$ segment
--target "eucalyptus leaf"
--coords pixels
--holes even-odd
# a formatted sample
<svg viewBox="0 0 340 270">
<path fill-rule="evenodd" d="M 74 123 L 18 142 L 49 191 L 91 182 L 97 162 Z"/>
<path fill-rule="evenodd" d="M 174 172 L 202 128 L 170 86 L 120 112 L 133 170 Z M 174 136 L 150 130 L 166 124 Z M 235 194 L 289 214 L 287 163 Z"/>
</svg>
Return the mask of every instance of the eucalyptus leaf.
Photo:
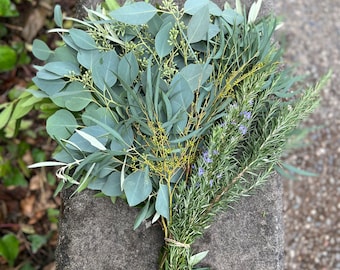
<svg viewBox="0 0 340 270">
<path fill-rule="evenodd" d="M 55 80 L 60 79 L 64 77 L 63 75 L 59 75 L 48 71 L 44 69 L 40 70 L 39 70 L 36 75 L 39 78 L 45 80 Z"/>
<path fill-rule="evenodd" d="M 119 125 L 116 118 L 114 118 L 114 113 L 104 107 L 98 107 L 95 103 L 91 103 L 92 106 L 88 106 L 87 105 L 86 110 L 82 115 L 82 120 L 84 124 L 88 126 L 97 124 L 93 121 L 89 120 L 86 116 L 90 116 L 98 121 L 103 123 L 113 128 L 118 129 Z"/>
<path fill-rule="evenodd" d="M 98 55 L 97 61 L 93 62 L 94 63 L 91 67 L 93 79 L 96 85 L 100 90 L 104 91 L 109 87 L 111 87 L 116 83 L 117 79 L 116 75 L 118 71 L 119 62 L 119 58 L 117 54 L 114 50 L 106 52 L 103 52 Z M 128 72 L 125 69 L 124 72 Z"/>
<path fill-rule="evenodd" d="M 63 19 L 63 17 L 60 5 L 56 5 L 54 9 L 54 20 L 56 24 L 58 27 L 62 27 Z"/>
<path fill-rule="evenodd" d="M 148 171 L 136 170 L 136 171 L 130 174 L 125 178 L 123 187 L 126 195 L 129 206 L 135 206 L 141 203 L 142 202 L 151 194 L 152 190 L 152 183 L 148 173 Z"/>
<path fill-rule="evenodd" d="M 149 211 L 150 203 L 150 198 L 139 212 L 136 218 L 133 229 L 136 230 L 147 217 L 148 211 Z"/>
<path fill-rule="evenodd" d="M 46 128 L 47 132 L 51 138 L 66 139 L 70 137 L 78 126 L 77 122 L 73 114 L 68 111 L 64 109 L 62 109 L 57 111 L 51 116 L 47 119 Z"/>
<path fill-rule="evenodd" d="M 220 16 L 222 15 L 222 11 L 218 5 L 211 1 L 209 1 L 209 13 L 212 15 L 216 16 Z"/>
<path fill-rule="evenodd" d="M 78 59 L 77 61 L 76 54 L 76 50 L 72 49 L 73 48 L 66 46 L 62 46 L 64 47 L 58 47 L 54 52 L 48 59 L 48 62 L 70 62 L 75 64 L 78 66 L 79 66 Z"/>
<path fill-rule="evenodd" d="M 123 143 L 125 143 L 124 139 L 121 136 L 117 131 L 106 124 L 89 115 L 84 115 L 84 118 L 88 118 L 87 119 L 92 121 L 104 129 L 109 132 L 110 135 Z"/>
<path fill-rule="evenodd" d="M 170 85 L 169 96 L 169 98 L 172 105 L 174 101 L 182 105 L 182 109 L 186 110 L 191 104 L 194 98 L 194 94 L 192 90 L 195 86 L 196 85 L 190 85 L 189 81 L 185 78 L 181 72 L 177 74 L 176 74 L 173 79 Z M 188 72 L 184 71 L 184 75 L 189 79 L 191 79 L 190 76 L 195 76 L 198 74 L 193 74 L 192 75 L 189 69 Z M 176 107 L 176 110 L 172 109 L 172 111 L 176 112 L 181 108 Z M 189 76 L 186 75 L 190 74 Z"/>
<path fill-rule="evenodd" d="M 208 6 L 210 1 L 208 0 L 199 0 L 201 1 L 193 0 L 186 0 L 184 4 L 184 11 L 186 14 L 193 15 L 197 13 L 201 12 L 201 8 L 203 7 L 207 7 Z"/>
<path fill-rule="evenodd" d="M 244 22 L 244 17 L 235 11 L 236 10 L 231 9 L 227 9 L 222 12 L 222 17 L 225 21 L 231 25 L 238 25 Z"/>
<path fill-rule="evenodd" d="M 74 74 L 75 75 L 80 75 L 80 71 L 79 66 L 71 62 L 57 61 L 59 62 L 52 62 L 48 63 L 44 66 L 44 70 L 64 77 Z"/>
<path fill-rule="evenodd" d="M 147 24 L 148 26 L 148 31 L 154 36 L 156 36 L 160 29 L 160 28 L 163 24 L 163 19 L 157 14 L 153 16 L 151 20 L 149 20 Z"/>
<path fill-rule="evenodd" d="M 90 50 L 92 51 L 84 50 L 79 50 L 77 54 L 77 59 L 81 65 L 87 69 L 94 69 L 97 64 L 99 64 L 98 61 L 101 55 L 99 50 Z"/>
<path fill-rule="evenodd" d="M 71 37 L 74 43 L 77 46 L 82 49 L 89 50 L 97 49 L 97 45 L 93 38 L 86 32 L 82 30 L 74 28 L 73 28 L 69 30 L 70 37 Z"/>
<path fill-rule="evenodd" d="M 187 82 L 187 83 L 192 91 L 196 90 L 206 82 L 212 73 L 213 69 L 212 65 L 196 64 L 191 64 L 181 69 L 180 73 Z"/>
<path fill-rule="evenodd" d="M 101 190 L 106 196 L 118 196 L 122 195 L 122 193 L 120 183 L 120 172 L 113 172 L 107 177 L 106 181 L 102 187 Z"/>
<path fill-rule="evenodd" d="M 32 80 L 41 90 L 50 96 L 52 96 L 59 92 L 60 91 L 66 86 L 67 82 L 62 79 L 51 80 L 47 80 L 41 79 L 37 77 L 34 77 Z"/>
<path fill-rule="evenodd" d="M 50 97 L 51 99 L 57 106 L 66 108 L 71 111 L 80 111 L 86 107 L 92 100 L 92 96 L 89 89 L 86 89 L 82 83 L 76 81 L 70 83 L 66 86 L 64 90 L 57 93 Z"/>
<path fill-rule="evenodd" d="M 160 183 L 158 193 L 157 191 L 156 203 L 155 207 L 157 212 L 168 220 L 169 220 L 170 216 L 169 215 L 169 209 L 170 205 L 169 201 L 170 199 L 169 194 L 169 190 L 167 185 L 165 184 L 161 184 Z"/>
<path fill-rule="evenodd" d="M 49 58 L 52 53 L 52 52 L 48 46 L 47 46 L 45 42 L 41 41 L 42 40 L 35 39 L 33 42 L 32 52 L 34 56 L 38 58 L 40 60 L 45 61 Z"/>
<path fill-rule="evenodd" d="M 194 43 L 198 42 L 202 40 L 206 40 L 209 28 L 210 20 L 210 16 L 209 11 L 208 4 L 206 5 L 201 7 L 198 12 L 193 15 L 189 22 L 187 30 L 188 39 L 189 43 Z"/>
<path fill-rule="evenodd" d="M 97 178 L 92 181 L 90 181 L 88 185 L 88 189 L 95 190 L 99 190 L 101 191 L 103 187 L 107 180 L 107 178 Z"/>
<path fill-rule="evenodd" d="M 174 46 L 169 44 L 170 35 L 170 31 L 174 25 L 170 22 L 165 25 L 161 27 L 155 38 L 155 48 L 158 55 L 161 58 L 166 56 L 170 53 L 173 48 L 173 47 Z"/>
<path fill-rule="evenodd" d="M 137 77 L 139 70 L 139 68 L 137 60 L 135 56 L 132 52 L 129 52 L 121 58 L 121 59 L 118 66 L 118 75 L 120 79 L 124 81 L 127 85 L 131 85 L 132 83 Z"/>
<path fill-rule="evenodd" d="M 76 44 L 72 38 L 69 34 L 66 34 L 62 36 L 63 40 L 67 46 L 75 50 L 76 51 L 77 51 L 81 48 L 80 47 L 76 45 Z"/>
<path fill-rule="evenodd" d="M 120 141 L 115 138 L 113 138 L 111 142 L 110 149 L 113 151 L 122 151 L 128 149 L 133 144 L 134 140 L 134 133 L 132 128 L 130 127 L 132 126 L 121 125 L 117 131 L 118 131 L 121 136 L 124 140 L 124 143 Z"/>
<path fill-rule="evenodd" d="M 138 25 L 145 24 L 156 14 L 157 10 L 156 8 L 149 4 L 145 2 L 138 2 L 134 3 L 125 5 L 122 7 L 111 12 L 110 11 L 110 16 L 115 19 L 119 21 L 127 24 Z"/>
</svg>

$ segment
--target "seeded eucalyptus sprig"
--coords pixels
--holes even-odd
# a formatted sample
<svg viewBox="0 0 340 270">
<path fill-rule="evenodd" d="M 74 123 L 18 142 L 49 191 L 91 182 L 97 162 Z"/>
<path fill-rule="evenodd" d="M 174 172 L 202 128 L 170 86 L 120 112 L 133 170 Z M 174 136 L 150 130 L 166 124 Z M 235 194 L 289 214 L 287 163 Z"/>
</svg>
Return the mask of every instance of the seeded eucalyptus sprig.
<svg viewBox="0 0 340 270">
<path fill-rule="evenodd" d="M 56 161 L 40 163 L 32 166 L 60 166 L 56 174 L 61 180 L 57 191 L 75 184 L 78 192 L 86 188 L 94 189 L 113 199 L 120 197 L 126 199 L 129 205 L 140 207 L 140 212 L 134 225 L 136 229 L 145 219 L 152 218 L 152 222 L 159 221 L 164 231 L 165 245 L 160 264 L 160 269 L 191 269 L 206 255 L 205 251 L 196 255 L 191 254 L 190 245 L 204 232 L 218 212 L 265 181 L 279 160 L 287 139 L 299 121 L 308 115 L 317 103 L 319 87 L 303 92 L 291 92 L 291 86 L 297 79 L 280 66 L 281 51 L 270 41 L 277 25 L 276 19 L 272 16 L 256 20 L 261 2 L 255 3 L 246 15 L 237 0 L 236 11 L 226 4 L 224 11 L 209 0 L 188 0 L 180 10 L 171 0 L 166 0 L 157 8 L 145 2 L 136 2 L 111 11 L 103 9 L 88 10 L 88 20 L 82 20 L 63 17 L 60 7 L 56 5 L 54 18 L 58 28 L 51 31 L 60 34 L 64 44 L 52 52 L 43 41 L 34 41 L 33 52 L 37 58 L 46 61 L 46 65 L 39 67 L 34 81 L 39 91 L 30 90 L 35 96 L 50 98 L 59 108 L 47 121 L 47 133 L 60 144 L 54 157 Z M 65 20 L 73 20 L 74 26 L 70 29 L 62 28 Z"/>
</svg>

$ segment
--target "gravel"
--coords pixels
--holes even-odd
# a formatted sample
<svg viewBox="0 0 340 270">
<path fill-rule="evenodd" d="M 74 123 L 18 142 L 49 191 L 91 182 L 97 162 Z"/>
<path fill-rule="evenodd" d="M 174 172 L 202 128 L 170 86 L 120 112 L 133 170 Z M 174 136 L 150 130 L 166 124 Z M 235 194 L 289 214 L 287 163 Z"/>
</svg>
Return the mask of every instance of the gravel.
<svg viewBox="0 0 340 270">
<path fill-rule="evenodd" d="M 278 35 L 284 37 L 282 44 L 286 45 L 285 62 L 291 65 L 298 64 L 296 73 L 300 75 L 305 74 L 309 76 L 305 79 L 308 83 L 313 83 L 329 70 L 333 70 L 332 79 L 323 90 L 321 104 L 317 111 L 303 123 L 303 127 L 314 129 L 303 142 L 305 147 L 291 152 L 285 159 L 289 163 L 303 169 L 318 173 L 319 177 L 299 177 L 298 181 L 284 180 L 284 209 L 285 231 L 285 270 L 298 269 L 333 270 L 340 269 L 340 157 L 340 88 L 340 0 L 277 0 L 274 5 L 275 12 L 284 18 L 284 24 Z"/>
</svg>

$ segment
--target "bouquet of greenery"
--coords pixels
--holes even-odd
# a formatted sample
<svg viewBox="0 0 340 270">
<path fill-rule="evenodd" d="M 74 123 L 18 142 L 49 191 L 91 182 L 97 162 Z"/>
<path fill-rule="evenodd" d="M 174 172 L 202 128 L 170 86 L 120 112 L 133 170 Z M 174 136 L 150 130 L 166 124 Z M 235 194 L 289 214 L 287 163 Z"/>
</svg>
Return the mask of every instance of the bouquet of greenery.
<svg viewBox="0 0 340 270">
<path fill-rule="evenodd" d="M 182 10 L 170 0 L 165 0 L 157 7 L 145 2 L 130 3 L 112 10 L 99 7 L 95 10 L 87 10 L 89 17 L 85 20 L 63 17 L 60 7 L 56 6 L 54 16 L 58 28 L 52 31 L 60 34 L 64 43 L 52 52 L 43 41 L 35 40 L 33 46 L 33 54 L 47 64 L 37 67 L 38 72 L 33 80 L 40 90 L 29 90 L 35 97 L 51 99 L 59 108 L 47 121 L 47 132 L 59 145 L 53 161 L 36 164 L 30 167 L 49 166 L 60 166 L 56 175 L 61 179 L 57 192 L 72 185 L 77 185 L 76 193 L 88 187 L 114 199 L 118 197 L 124 198 L 130 206 L 138 206 L 140 211 L 133 228 L 137 228 L 145 218 L 160 222 L 164 232 L 165 245 L 160 262 L 160 269 L 191 269 L 206 255 L 206 251 L 193 255 L 190 246 L 212 222 L 215 215 L 237 199 L 263 183 L 278 164 L 288 139 L 299 122 L 306 117 L 318 105 L 320 84 L 305 91 L 292 91 L 291 87 L 298 79 L 291 75 L 291 71 L 282 68 L 280 50 L 272 41 L 272 36 L 277 26 L 276 18 L 270 16 L 256 20 L 262 1 L 253 4 L 248 15 L 238 0 L 234 10 L 226 3 L 223 10 L 209 0 L 187 0 Z M 71 29 L 62 28 L 65 20 L 71 20 L 75 23 Z"/>
</svg>

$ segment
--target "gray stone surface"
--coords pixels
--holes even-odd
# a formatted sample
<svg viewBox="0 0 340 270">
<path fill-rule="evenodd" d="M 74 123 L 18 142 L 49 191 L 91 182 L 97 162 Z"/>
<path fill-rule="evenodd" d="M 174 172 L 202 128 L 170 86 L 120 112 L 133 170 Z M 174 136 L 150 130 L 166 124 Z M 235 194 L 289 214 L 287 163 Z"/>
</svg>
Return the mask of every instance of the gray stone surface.
<svg viewBox="0 0 340 270">
<path fill-rule="evenodd" d="M 63 192 L 63 208 L 61 212 L 59 227 L 59 242 L 56 253 L 57 270 L 113 270 L 156 270 L 159 253 L 164 242 L 160 226 L 155 225 L 148 228 L 145 223 L 135 232 L 132 228 L 137 211 L 128 207 L 124 202 L 120 201 L 113 205 L 108 198 L 93 198 L 93 192 L 87 190 L 69 199 L 70 192 Z M 233 208 L 218 216 L 217 220 L 206 232 L 203 238 L 198 241 L 193 248 L 197 252 L 209 250 L 209 256 L 202 262 L 202 266 L 209 266 L 214 270 L 283 270 L 282 186 L 280 178 L 275 176 L 262 189 L 255 192 L 254 196 L 242 198 Z M 264 1 L 261 15 L 271 12 L 272 0 Z M 243 3 L 251 4 L 252 0 L 243 1 Z M 215 1 L 220 4 L 225 1 Z M 84 4 L 92 2 L 87 0 Z"/>
<path fill-rule="evenodd" d="M 253 196 L 243 198 L 232 206 L 233 208 L 219 215 L 216 220 L 199 241 L 195 244 L 194 249 L 197 252 L 209 250 L 208 257 L 202 262 L 202 266 L 211 266 L 212 269 L 221 270 L 276 270 L 283 269 L 284 256 L 283 251 L 284 235 L 283 230 L 282 207 L 282 185 L 281 178 L 275 175 L 266 184 L 262 189 L 257 190 Z"/>
<path fill-rule="evenodd" d="M 124 202 L 120 201 L 113 205 L 108 198 L 93 198 L 93 192 L 87 190 L 69 199 L 70 192 L 64 192 L 64 204 L 59 225 L 59 243 L 56 254 L 57 270 L 156 270 L 160 251 L 163 244 L 163 236 L 160 226 L 156 225 L 147 228 L 148 224 L 144 224 L 136 231 L 132 231 L 133 223 L 137 213 L 136 209 L 128 208 Z M 209 250 L 207 258 L 202 262 L 202 266 L 210 266 L 212 270 L 283 270 L 283 264 L 282 188 L 280 177 L 274 177 L 261 189 L 256 191 L 253 196 L 243 198 L 227 211 L 221 214 L 200 240 L 192 248 L 197 252 Z"/>
</svg>

